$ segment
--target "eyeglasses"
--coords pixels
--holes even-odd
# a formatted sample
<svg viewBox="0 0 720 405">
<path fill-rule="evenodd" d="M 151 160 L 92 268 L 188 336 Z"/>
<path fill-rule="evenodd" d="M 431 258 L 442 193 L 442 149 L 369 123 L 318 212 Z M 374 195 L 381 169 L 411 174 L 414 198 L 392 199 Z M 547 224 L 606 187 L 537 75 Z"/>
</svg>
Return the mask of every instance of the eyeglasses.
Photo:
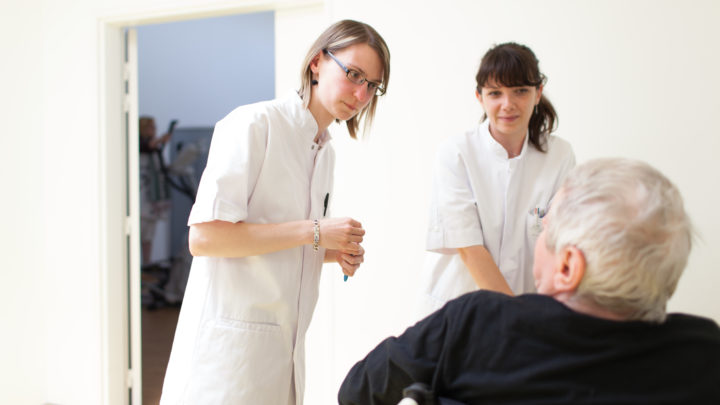
<svg viewBox="0 0 720 405">
<path fill-rule="evenodd" d="M 385 88 L 379 83 L 372 81 L 367 80 L 364 74 L 356 70 L 347 68 L 344 64 L 337 59 L 331 52 L 324 48 L 323 52 L 331 57 L 346 73 L 346 77 L 353 83 L 360 85 L 367 83 L 369 92 L 374 92 L 374 94 L 380 96 L 385 93 Z"/>
</svg>

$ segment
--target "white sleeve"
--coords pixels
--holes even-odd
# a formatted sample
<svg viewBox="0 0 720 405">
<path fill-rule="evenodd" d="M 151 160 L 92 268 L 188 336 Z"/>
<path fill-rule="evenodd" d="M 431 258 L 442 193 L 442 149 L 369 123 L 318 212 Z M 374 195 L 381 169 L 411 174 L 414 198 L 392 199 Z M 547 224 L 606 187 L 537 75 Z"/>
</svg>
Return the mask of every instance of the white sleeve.
<svg viewBox="0 0 720 405">
<path fill-rule="evenodd" d="M 456 248 L 466 247 L 476 245 L 482 245 L 484 241 L 475 198 L 473 193 L 464 158 L 456 146 L 452 144 L 446 144 L 438 151 L 433 172 L 433 187 L 431 199 L 426 246 L 428 251 L 446 254 L 456 253 Z"/>
<path fill-rule="evenodd" d="M 553 197 L 559 190 L 568 174 L 576 165 L 576 159 L 571 145 L 566 141 L 560 138 L 555 138 L 552 147 L 558 149 L 558 158 L 561 162 L 557 175 L 553 190 Z"/>
<path fill-rule="evenodd" d="M 216 124 L 211 143 L 207 165 L 202 175 L 196 198 L 188 220 L 188 225 L 216 220 L 221 220 L 235 223 L 246 220 L 248 201 L 256 182 L 263 164 L 267 142 L 268 128 L 265 116 L 241 108 L 234 111 Z"/>
</svg>

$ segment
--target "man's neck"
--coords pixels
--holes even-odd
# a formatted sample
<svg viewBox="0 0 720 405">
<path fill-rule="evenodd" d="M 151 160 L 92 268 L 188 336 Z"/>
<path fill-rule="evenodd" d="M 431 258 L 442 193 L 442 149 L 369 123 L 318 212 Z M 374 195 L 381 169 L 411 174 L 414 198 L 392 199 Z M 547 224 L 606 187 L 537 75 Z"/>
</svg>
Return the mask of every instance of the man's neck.
<svg viewBox="0 0 720 405">
<path fill-rule="evenodd" d="M 576 312 L 607 320 L 618 321 L 627 321 L 626 317 L 606 309 L 580 299 L 579 299 L 572 294 L 566 293 L 561 293 L 552 297 L 554 298 Z"/>
</svg>

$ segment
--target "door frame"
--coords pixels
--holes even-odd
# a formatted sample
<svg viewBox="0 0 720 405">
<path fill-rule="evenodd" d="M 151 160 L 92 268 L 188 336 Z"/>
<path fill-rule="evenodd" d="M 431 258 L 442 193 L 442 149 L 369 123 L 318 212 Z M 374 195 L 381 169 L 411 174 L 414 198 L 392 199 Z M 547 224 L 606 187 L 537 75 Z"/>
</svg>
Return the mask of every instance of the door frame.
<svg viewBox="0 0 720 405">
<path fill-rule="evenodd" d="M 140 305 L 140 240 L 138 175 L 136 166 L 139 159 L 137 125 L 129 124 L 137 122 L 137 59 L 131 57 L 128 66 L 124 64 L 126 31 L 131 55 L 136 44 L 132 27 L 143 25 L 263 11 L 273 11 L 324 6 L 327 15 L 327 6 L 323 0 L 255 0 L 251 1 L 225 2 L 162 8 L 139 6 L 117 11 L 98 17 L 99 70 L 98 74 L 99 154 L 98 160 L 100 203 L 99 233 L 100 275 L 102 382 L 102 403 L 106 405 L 142 404 Z"/>
</svg>

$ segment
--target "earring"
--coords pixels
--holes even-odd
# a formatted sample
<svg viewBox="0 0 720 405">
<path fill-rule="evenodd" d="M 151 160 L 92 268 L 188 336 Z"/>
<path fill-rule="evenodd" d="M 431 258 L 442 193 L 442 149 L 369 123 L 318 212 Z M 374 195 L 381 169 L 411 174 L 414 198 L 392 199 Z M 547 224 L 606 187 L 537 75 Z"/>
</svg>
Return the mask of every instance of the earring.
<svg viewBox="0 0 720 405">
<path fill-rule="evenodd" d="M 318 84 L 318 80 L 314 79 L 311 80 L 311 85 L 316 85 Z"/>
<path fill-rule="evenodd" d="M 537 114 L 538 112 L 538 105 L 536 104 L 534 108 L 534 114 Z"/>
</svg>

